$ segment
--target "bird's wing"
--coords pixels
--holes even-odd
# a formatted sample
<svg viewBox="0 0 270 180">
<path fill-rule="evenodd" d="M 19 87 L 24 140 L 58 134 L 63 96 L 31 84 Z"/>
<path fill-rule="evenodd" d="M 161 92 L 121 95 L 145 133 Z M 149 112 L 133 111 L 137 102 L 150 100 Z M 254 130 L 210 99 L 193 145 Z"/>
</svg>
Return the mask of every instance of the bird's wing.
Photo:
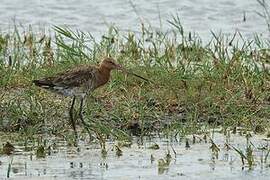
<svg viewBox="0 0 270 180">
<path fill-rule="evenodd" d="M 95 78 L 95 73 L 96 69 L 95 68 L 90 66 L 91 67 L 86 67 L 78 68 L 71 70 L 65 73 L 60 74 L 60 76 L 57 76 L 53 81 L 54 84 L 58 86 L 79 87 L 77 86 L 80 86 L 88 81 L 93 81 Z"/>
<path fill-rule="evenodd" d="M 85 83 L 89 81 L 94 81 L 95 79 L 95 73 L 97 70 L 98 69 L 92 66 L 80 66 L 82 67 L 77 67 L 75 68 L 62 73 L 60 73 L 52 77 L 49 77 L 38 80 L 36 80 L 35 84 L 40 84 L 40 86 L 44 86 L 55 87 L 55 86 L 62 87 L 77 87 L 81 86 Z"/>
</svg>

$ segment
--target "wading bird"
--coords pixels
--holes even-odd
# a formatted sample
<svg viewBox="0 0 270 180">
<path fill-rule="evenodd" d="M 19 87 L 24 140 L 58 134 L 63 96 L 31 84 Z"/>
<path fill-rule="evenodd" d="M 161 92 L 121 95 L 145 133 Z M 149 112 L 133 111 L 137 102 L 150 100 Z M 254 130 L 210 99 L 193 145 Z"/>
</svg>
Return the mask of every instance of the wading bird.
<svg viewBox="0 0 270 180">
<path fill-rule="evenodd" d="M 73 115 L 73 111 L 76 98 L 80 98 L 80 103 L 79 116 L 83 124 L 87 130 L 90 135 L 88 127 L 85 121 L 84 121 L 82 112 L 83 108 L 84 100 L 86 96 L 97 88 L 105 84 L 109 81 L 110 77 L 110 72 L 115 69 L 120 70 L 125 73 L 134 75 L 138 77 L 147 81 L 148 80 L 140 76 L 133 73 L 129 72 L 119 64 L 118 64 L 111 58 L 105 58 L 100 64 L 99 66 L 83 65 L 68 70 L 64 72 L 51 77 L 47 77 L 37 80 L 32 80 L 35 85 L 51 91 L 55 93 L 60 94 L 65 96 L 69 96 L 73 97 L 69 111 L 70 121 L 75 134 L 76 140 L 78 137 L 76 129 L 76 126 Z"/>
</svg>

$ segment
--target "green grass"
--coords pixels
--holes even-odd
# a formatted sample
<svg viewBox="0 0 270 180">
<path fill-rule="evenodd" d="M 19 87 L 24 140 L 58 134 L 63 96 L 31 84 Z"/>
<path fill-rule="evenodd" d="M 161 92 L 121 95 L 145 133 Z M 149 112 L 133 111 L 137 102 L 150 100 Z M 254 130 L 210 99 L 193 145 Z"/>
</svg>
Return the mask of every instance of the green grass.
<svg viewBox="0 0 270 180">
<path fill-rule="evenodd" d="M 50 34 L 39 35 L 31 30 L 21 34 L 15 26 L 13 33 L 0 33 L 0 131 L 20 132 L 27 135 L 45 133 L 68 136 L 72 133 L 68 120 L 67 109 L 71 99 L 61 97 L 36 87 L 30 82 L 34 79 L 52 75 L 79 64 L 96 64 L 107 56 L 111 56 L 124 66 L 140 75 L 149 79 L 155 83 L 148 83 L 134 77 L 125 75 L 119 72 L 114 72 L 110 83 L 94 92 L 93 96 L 98 100 L 89 97 L 86 106 L 84 115 L 89 125 L 95 129 L 95 135 L 101 142 L 108 137 L 113 137 L 117 139 L 129 139 L 128 135 L 132 132 L 140 136 L 149 135 L 154 132 L 162 132 L 169 135 L 194 133 L 202 131 L 206 128 L 221 126 L 225 129 L 239 126 L 258 133 L 270 132 L 270 86 L 269 63 L 270 51 L 268 42 L 255 35 L 253 40 L 245 40 L 239 32 L 230 37 L 212 33 L 212 40 L 204 45 L 198 36 L 185 31 L 177 15 L 167 22 L 175 29 L 171 32 L 159 32 L 142 23 L 141 33 L 136 34 L 132 32 L 122 33 L 115 27 L 110 27 L 99 42 L 89 33 L 56 26 L 52 29 Z"/>
</svg>

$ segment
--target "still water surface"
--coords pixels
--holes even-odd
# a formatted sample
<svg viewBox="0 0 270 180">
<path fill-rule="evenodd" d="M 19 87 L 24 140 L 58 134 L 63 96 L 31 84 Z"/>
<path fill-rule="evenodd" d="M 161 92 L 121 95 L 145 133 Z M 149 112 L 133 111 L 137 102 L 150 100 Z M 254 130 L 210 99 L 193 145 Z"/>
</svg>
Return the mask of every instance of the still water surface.
<svg viewBox="0 0 270 180">
<path fill-rule="evenodd" d="M 149 23 L 156 28 L 161 28 L 165 31 L 171 28 L 165 20 L 170 19 L 171 15 L 179 14 L 183 25 L 186 31 L 196 32 L 204 39 L 211 37 L 210 30 L 217 32 L 221 31 L 227 34 L 231 34 L 238 30 L 242 32 L 245 37 L 251 38 L 255 32 L 266 36 L 267 30 L 264 20 L 255 12 L 262 12 L 262 9 L 256 0 L 165 0 L 99 0 L 8 0 L 0 0 L 0 30 L 12 29 L 12 25 L 15 19 L 16 24 L 20 23 L 24 26 L 30 25 L 36 25 L 40 27 L 49 27 L 52 25 L 68 25 L 68 26 L 90 32 L 96 36 L 103 34 L 107 30 L 107 26 L 111 24 L 115 24 L 123 31 L 129 30 L 140 31 L 140 24 L 141 20 L 145 23 Z M 245 13 L 246 21 L 243 21 Z"/>
<path fill-rule="evenodd" d="M 185 179 L 206 179 L 210 180 L 219 179 L 268 180 L 270 175 L 270 156 L 268 158 L 270 141 L 263 136 L 253 135 L 250 140 L 254 162 L 251 169 L 248 168 L 246 159 L 243 167 L 239 154 L 234 149 L 225 147 L 225 142 L 241 151 L 245 152 L 247 142 L 245 136 L 233 135 L 225 137 L 223 134 L 215 133 L 212 137 L 219 150 L 218 155 L 212 153 L 209 137 L 205 143 L 202 135 L 198 135 L 194 142 L 192 136 L 187 137 L 190 147 L 186 148 L 186 138 L 181 139 L 155 138 L 145 138 L 143 145 L 137 143 L 136 138 L 130 147 L 121 147 L 122 152 L 122 156 L 117 156 L 114 145 L 119 143 L 107 142 L 107 146 L 108 153 L 106 157 L 102 157 L 100 148 L 97 144 L 81 142 L 78 148 L 67 146 L 66 142 L 60 139 L 50 139 L 47 143 L 47 147 L 51 147 L 50 153 L 44 158 L 37 158 L 35 154 L 36 144 L 33 150 L 25 152 L 24 146 L 17 144 L 15 154 L 10 156 L 4 155 L 0 155 L 0 179 L 6 179 L 8 168 L 8 164 L 11 163 L 10 179 L 30 179 L 34 180 L 39 179 L 91 179 L 114 180 L 159 180 L 166 179 L 170 180 Z M 167 166 L 158 166 L 160 159 L 165 160 L 169 151 L 171 158 Z M 159 145 L 160 149 L 150 149 L 156 142 Z M 31 147 L 30 143 L 27 147 Z"/>
</svg>

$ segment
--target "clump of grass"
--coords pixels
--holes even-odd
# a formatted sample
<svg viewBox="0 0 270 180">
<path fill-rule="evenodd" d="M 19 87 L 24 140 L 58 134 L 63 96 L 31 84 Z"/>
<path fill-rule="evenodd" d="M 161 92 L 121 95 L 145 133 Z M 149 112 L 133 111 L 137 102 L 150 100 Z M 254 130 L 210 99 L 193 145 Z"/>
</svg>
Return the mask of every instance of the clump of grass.
<svg viewBox="0 0 270 180">
<path fill-rule="evenodd" d="M 250 146 L 247 148 L 247 152 L 246 156 L 245 153 L 241 150 L 233 146 L 232 147 L 239 155 L 241 159 L 243 168 L 244 168 L 245 163 L 245 159 L 248 163 L 248 167 L 251 169 L 253 165 L 254 159 L 253 161 L 252 150 Z"/>
<path fill-rule="evenodd" d="M 3 144 L 3 147 L 1 153 L 2 154 L 10 155 L 14 152 L 15 148 L 10 142 L 5 142 L 7 143 Z"/>
<path fill-rule="evenodd" d="M 150 148 L 148 149 L 158 150 L 160 148 L 158 144 L 154 143 L 154 144 L 147 148 Z"/>
<path fill-rule="evenodd" d="M 189 139 L 187 137 L 185 143 L 185 148 L 187 149 L 191 148 L 190 147 Z"/>
<path fill-rule="evenodd" d="M 267 2 L 264 0 L 257 0 L 257 1 L 262 8 L 262 11 L 261 12 L 257 12 L 257 14 L 264 18 L 265 21 L 267 25 L 269 32 L 270 30 L 270 15 L 269 6 L 268 2 Z"/>
<path fill-rule="evenodd" d="M 36 153 L 36 157 L 39 158 L 45 158 L 46 157 L 46 153 L 45 148 L 43 145 L 41 145 L 37 147 Z"/>
<path fill-rule="evenodd" d="M 152 153 L 150 157 L 151 165 L 155 160 L 155 158 Z"/>
<path fill-rule="evenodd" d="M 114 148 L 116 153 L 116 157 L 117 156 L 119 157 L 123 155 L 123 151 L 121 150 L 119 146 L 115 145 Z"/>
<path fill-rule="evenodd" d="M 269 128 L 268 116 L 270 118 L 269 103 L 270 78 L 267 59 L 268 45 L 256 35 L 253 41 L 245 40 L 240 33 L 236 33 L 231 37 L 212 33 L 213 39 L 204 45 L 199 37 L 190 33 L 186 32 L 180 21 L 180 17 L 176 15 L 167 22 L 172 25 L 173 31 L 161 32 L 145 26 L 138 35 L 133 32 L 123 33 L 115 27 L 110 27 L 107 33 L 98 41 L 89 33 L 57 26 L 53 29 L 55 36 L 48 34 L 37 35 L 31 30 L 22 34 L 15 26 L 13 34 L 0 33 L 0 123 L 1 131 L 7 131 L 20 132 L 28 135 L 40 133 L 48 133 L 58 135 L 66 134 L 69 126 L 65 112 L 70 99 L 60 97 L 32 86 L 31 81 L 36 78 L 54 74 L 80 64 L 96 64 L 102 57 L 109 56 L 114 57 L 117 61 L 135 72 L 152 80 L 155 83 L 147 83 L 114 71 L 111 83 L 91 94 L 100 101 L 96 102 L 89 96 L 85 116 L 89 126 L 83 131 L 89 131 L 99 142 L 105 152 L 105 141 L 108 137 L 122 141 L 130 141 L 129 135 L 147 136 L 155 132 L 163 132 L 167 134 L 193 134 L 201 131 L 202 127 L 223 126 L 224 128 L 241 126 L 246 129 L 262 133 Z"/>
<path fill-rule="evenodd" d="M 132 142 L 130 141 L 121 141 L 117 143 L 117 146 L 121 148 L 122 147 L 126 147 L 130 148 L 132 144 Z"/>
<path fill-rule="evenodd" d="M 168 151 L 164 158 L 159 159 L 158 162 L 158 173 L 161 174 L 162 174 L 169 169 L 169 168 L 171 161 L 172 158 L 169 151 Z"/>
<path fill-rule="evenodd" d="M 12 158 L 8 165 L 7 174 L 7 178 L 10 178 L 10 174 L 13 161 L 13 158 Z"/>
<path fill-rule="evenodd" d="M 219 155 L 220 149 L 214 142 L 211 138 L 210 140 L 211 144 L 210 148 L 212 152 L 213 157 L 216 159 L 218 159 Z"/>
</svg>

